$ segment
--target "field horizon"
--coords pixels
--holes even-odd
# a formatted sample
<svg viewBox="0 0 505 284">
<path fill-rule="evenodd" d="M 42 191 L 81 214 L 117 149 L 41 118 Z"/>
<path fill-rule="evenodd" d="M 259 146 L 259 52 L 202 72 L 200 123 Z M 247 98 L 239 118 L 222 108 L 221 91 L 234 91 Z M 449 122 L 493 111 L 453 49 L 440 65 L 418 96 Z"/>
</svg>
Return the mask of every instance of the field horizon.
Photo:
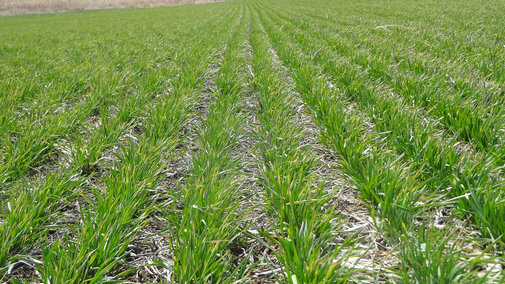
<svg viewBox="0 0 505 284">
<path fill-rule="evenodd" d="M 86 10 L 116 9 L 121 8 L 149 8 L 184 5 L 203 4 L 230 1 L 228 0 L 0 0 L 0 16 L 8 16 L 28 14 L 40 14 Z"/>
</svg>

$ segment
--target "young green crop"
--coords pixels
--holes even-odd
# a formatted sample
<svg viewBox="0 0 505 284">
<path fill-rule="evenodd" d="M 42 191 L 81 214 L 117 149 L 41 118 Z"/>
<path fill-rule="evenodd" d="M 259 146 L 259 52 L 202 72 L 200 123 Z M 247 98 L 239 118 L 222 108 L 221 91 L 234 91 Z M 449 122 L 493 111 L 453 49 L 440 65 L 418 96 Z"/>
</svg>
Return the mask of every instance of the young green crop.
<svg viewBox="0 0 505 284">
<path fill-rule="evenodd" d="M 259 122 L 256 135 L 259 142 L 258 148 L 260 160 L 261 175 L 259 181 L 264 190 L 264 198 L 266 213 L 276 220 L 271 232 L 261 232 L 262 236 L 279 248 L 274 253 L 281 266 L 283 277 L 278 277 L 277 281 L 291 283 L 329 283 L 344 282 L 351 277 L 353 271 L 339 266 L 348 256 L 344 251 L 349 249 L 351 238 L 338 245 L 332 246 L 335 232 L 343 225 L 334 221 L 339 218 L 333 208 L 323 209 L 334 193 L 324 193 L 322 185 L 315 182 L 312 170 L 316 164 L 315 157 L 307 145 L 301 146 L 305 133 L 300 122 L 296 121 L 295 100 L 288 92 L 293 92 L 281 78 L 281 68 L 276 63 L 269 49 L 269 40 L 258 17 L 259 12 L 255 9 L 251 29 L 251 43 L 253 54 L 252 70 L 253 74 L 253 85 L 258 107 L 256 114 Z"/>
<path fill-rule="evenodd" d="M 505 228 L 504 162 L 505 158 L 505 92 L 503 1 L 445 1 L 242 0 L 201 5 L 143 9 L 88 11 L 0 18 L 0 282 L 90 283 L 123 281 L 200 283 L 235 282 L 326 283 L 360 281 L 436 283 L 503 282 L 503 255 Z M 355 222 L 365 229 L 355 236 L 343 229 Z M 353 218 L 353 206 L 366 206 L 365 217 Z M 347 204 L 347 197 L 357 191 L 361 202 Z M 334 191 L 343 192 L 344 199 L 337 198 Z M 137 253 L 138 245 L 151 248 Z M 337 185 L 331 192 L 326 182 Z"/>
<path fill-rule="evenodd" d="M 133 174 L 130 178 L 149 183 L 151 187 L 156 183 L 149 182 L 148 178 L 156 178 L 158 169 L 146 167 L 143 173 L 141 167 L 145 164 L 163 168 L 164 163 L 160 164 L 162 155 L 154 155 L 157 160 L 151 160 L 150 155 L 156 151 L 161 152 L 167 151 L 175 140 L 164 140 L 160 137 L 156 136 L 160 140 L 158 147 L 148 143 L 139 148 L 135 147 L 138 141 L 131 140 L 131 149 L 125 152 L 123 156 L 119 156 L 119 165 L 134 167 L 110 171 L 113 174 L 104 181 L 111 193 L 103 196 L 99 191 L 95 191 L 96 208 L 91 210 L 85 206 L 81 208 L 84 227 L 75 232 L 80 236 L 75 244 L 73 239 L 65 236 L 63 242 L 58 241 L 46 248 L 42 248 L 44 256 L 41 267 L 37 267 L 45 279 L 60 279 L 54 281 L 78 281 L 90 276 L 100 280 L 123 258 L 126 246 L 141 226 L 146 213 L 137 218 L 132 215 L 148 201 L 145 197 L 146 192 L 128 197 L 124 194 L 137 192 L 129 186 L 117 187 L 121 183 L 126 182 L 124 178 Z M 85 169 L 93 164 L 93 159 L 99 159 L 104 150 L 113 146 L 124 133 L 123 126 L 128 126 L 146 105 L 147 99 L 158 97 L 156 93 L 163 92 L 164 86 L 158 82 L 162 75 L 168 75 L 168 72 L 156 72 L 154 76 L 139 75 L 135 80 L 138 94 L 134 96 L 124 93 L 116 96 L 125 96 L 120 101 L 108 100 L 108 104 L 118 108 L 116 112 L 112 108 L 89 108 L 94 115 L 96 109 L 101 116 L 101 123 L 94 133 L 95 138 L 86 144 L 93 152 L 86 150 L 84 154 L 75 143 L 83 140 L 71 141 L 71 154 L 70 160 L 75 164 L 70 168 L 61 171 L 71 173 L 75 170 L 81 173 L 86 173 Z M 14 262 L 18 258 L 15 254 L 12 258 L 9 253 L 19 253 L 25 251 L 42 240 L 47 228 L 44 221 L 40 221 L 37 216 L 32 220 L 28 219 L 23 223 L 14 218 L 16 207 L 40 211 L 40 207 L 24 206 L 10 206 L 8 200 L 9 210 L 3 212 L 14 221 L 3 223 L 6 233 L 14 233 L 13 228 L 33 228 L 29 230 L 19 230 L 26 235 L 17 237 L 26 240 L 23 244 L 24 249 L 21 251 L 6 237 L 5 242 L 6 256 L 1 258 L 4 265 L 7 257 Z M 174 113 L 172 122 L 164 122 L 167 127 L 161 127 L 162 120 L 151 128 L 165 135 L 173 135 L 178 128 L 167 128 L 170 123 L 181 126 L 185 118 L 178 113 Z M 160 112 L 165 110 L 164 121 L 167 116 L 166 110 L 175 107 L 174 101 L 165 101 L 166 109 L 156 108 Z M 17 196 L 19 204 L 33 200 L 11 191 L 12 196 Z M 203 57 L 195 57 L 193 63 L 201 65 L 209 54 L 203 53 Z M 46 215 L 56 213 L 53 205 L 40 201 L 48 206 Z M 187 95 L 187 91 L 198 87 L 191 85 L 179 92 L 180 96 Z M 96 248 L 108 243 L 108 250 L 100 249 L 100 254 L 96 254 Z M 100 102 L 100 96 L 90 96 L 90 101 Z M 120 209 L 114 216 L 108 209 L 113 207 Z M 148 153 L 145 157 L 135 156 L 138 151 Z M 81 117 L 88 112 L 78 111 L 74 113 Z M 195 50 L 188 50 L 189 56 L 194 58 Z M 72 193 L 71 187 L 59 195 Z M 132 182 L 136 186 L 143 187 L 140 182 Z M 114 231 L 118 231 L 107 238 L 103 237 Z M 100 263 L 101 267 L 97 269 L 93 263 Z M 98 227 L 104 234 L 95 233 Z M 75 265 L 64 268 L 71 262 Z M 197 78 L 202 75 L 199 73 L 194 73 Z M 111 226 L 123 224 L 115 229 Z M 118 221 L 121 214 L 124 221 Z M 94 251 L 91 256 L 85 254 Z M 8 267 L 2 265 L 2 271 Z M 62 197 L 62 202 L 69 199 Z M 199 82 L 199 80 L 190 79 L 194 82 Z M 48 194 L 52 201 L 53 195 Z M 207 50 L 212 52 L 212 46 Z M 190 68 L 196 71 L 200 68 Z M 40 229 L 40 234 L 34 231 Z M 181 81 L 186 82 L 190 77 Z M 208 28 L 205 24 L 201 26 Z"/>
<path fill-rule="evenodd" d="M 487 96 L 487 90 L 481 90 L 480 84 L 461 82 L 455 87 L 447 78 L 452 70 L 441 70 L 444 72 L 433 72 L 431 68 L 413 68 L 411 64 L 401 64 L 411 58 L 403 58 L 397 53 L 391 56 L 386 50 L 387 45 L 361 40 L 369 36 L 370 32 L 360 29 L 356 32 L 367 32 L 358 36 L 354 34 L 349 38 L 346 33 L 334 35 L 312 27 L 317 26 L 332 27 L 327 19 L 310 23 L 314 20 L 311 16 L 305 21 L 300 21 L 295 17 L 287 17 L 277 12 L 280 17 L 297 26 L 330 47 L 332 58 L 335 51 L 342 55 L 347 65 L 349 60 L 362 68 L 359 77 L 370 82 L 380 80 L 387 84 L 400 95 L 406 97 L 406 101 L 428 109 L 430 114 L 440 117 L 439 122 L 445 125 L 461 140 L 473 142 L 480 151 L 502 153 L 499 130 L 503 122 L 503 111 L 499 106 L 504 101 L 502 96 Z M 325 48 L 318 46 L 316 59 L 321 57 Z M 356 44 L 370 46 L 370 49 L 356 48 Z M 478 100 L 483 91 L 486 92 L 486 100 Z M 496 155 L 498 165 L 503 159 Z M 399 64 L 391 64 L 397 60 Z M 418 57 L 424 58 L 424 54 Z M 439 63 L 438 68 L 442 68 Z"/>
<path fill-rule="evenodd" d="M 352 69 L 347 62 L 336 61 L 326 49 L 326 45 L 320 42 L 317 56 L 311 57 L 314 61 L 321 64 L 325 72 L 334 78 L 334 84 L 347 96 L 361 105 L 364 110 L 368 112 L 377 132 L 382 133 L 381 138 L 396 148 L 399 155 L 404 155 L 415 171 L 420 171 L 420 179 L 426 181 L 426 185 L 434 191 L 440 191 L 452 198 L 459 197 L 469 193 L 468 188 L 472 191 L 471 198 L 459 200 L 460 210 L 469 216 L 476 222 L 480 224 L 479 228 L 484 236 L 498 238 L 503 233 L 497 233 L 497 228 L 501 227 L 501 194 L 497 194 L 501 185 L 489 164 L 489 159 L 476 154 L 471 154 L 461 150 L 456 150 L 456 141 L 439 132 L 434 123 L 422 121 L 422 116 L 414 109 L 410 109 L 401 99 L 389 94 L 384 94 L 380 88 L 374 87 L 360 69 Z M 296 35 L 301 41 L 309 44 L 300 46 L 307 53 L 317 46 L 312 44 L 312 39 L 303 40 L 305 33 L 297 30 Z M 472 175 L 467 168 L 479 168 L 480 176 L 469 179 L 461 178 L 466 174 Z M 498 212 L 489 209 L 487 214 L 473 214 L 473 212 L 481 212 L 481 207 L 499 208 Z M 438 142 L 442 138 L 446 138 L 448 142 Z M 464 185 L 458 182 L 463 179 L 467 180 Z M 487 195 L 481 188 L 488 188 Z"/>
<path fill-rule="evenodd" d="M 332 90 L 322 78 L 317 76 L 320 71 L 309 63 L 313 57 L 290 52 L 299 48 L 290 44 L 288 39 L 283 37 L 290 34 L 288 29 L 285 25 L 281 26 L 287 31 L 281 34 L 275 28 L 270 28 L 269 31 L 274 41 L 283 39 L 283 45 L 277 45 L 281 58 L 290 64 L 293 69 L 293 75 L 300 91 L 306 98 L 307 104 L 312 107 L 316 117 L 325 130 L 325 143 L 335 149 L 339 155 L 343 171 L 351 177 L 363 194 L 363 198 L 372 204 L 371 210 L 372 214 L 376 210 L 387 223 L 385 227 L 388 231 L 390 236 L 409 245 L 409 239 L 402 239 L 401 236 L 415 229 L 414 217 L 426 210 L 426 206 L 418 207 L 417 204 L 421 204 L 424 185 L 418 183 L 419 173 L 410 169 L 407 164 L 399 163 L 400 157 L 396 158 L 377 144 L 378 139 L 371 136 L 362 138 L 364 131 L 362 122 L 347 115 L 337 108 L 344 108 L 345 103 L 339 101 L 338 96 L 331 96 Z M 459 277 L 470 269 L 471 265 L 458 263 L 457 265 L 462 267 L 454 277 Z M 302 57 L 306 61 L 298 61 L 296 57 Z M 304 42 L 300 40 L 299 45 L 304 46 Z M 435 257 L 431 255 L 425 255 L 426 258 Z M 364 105 L 375 101 L 371 100 Z M 268 23 L 268 19 L 263 20 Z"/>
<path fill-rule="evenodd" d="M 76 240 L 67 236 L 43 251 L 44 257 L 42 265 L 38 268 L 42 278 L 49 282 L 78 283 L 85 281 L 95 282 L 113 279 L 129 272 L 128 270 L 118 273 L 117 268 L 124 260 L 128 246 L 145 224 L 145 220 L 151 212 L 151 193 L 156 189 L 164 169 L 173 156 L 173 149 L 180 140 L 182 128 L 193 114 L 193 109 L 196 99 L 189 94 L 197 95 L 196 90 L 201 89 L 202 81 L 196 79 L 202 74 L 194 73 L 197 78 L 187 78 L 180 81 L 173 80 L 171 91 L 160 99 L 163 101 L 152 107 L 150 115 L 142 129 L 143 136 L 130 139 L 117 155 L 117 162 L 112 164 L 109 175 L 103 180 L 104 188 L 92 188 L 94 201 L 89 204 L 91 208 L 81 207 L 82 225 L 75 230 Z M 205 38 L 209 45 L 206 49 L 197 51 L 195 45 L 187 54 L 191 59 L 185 68 L 195 69 L 213 50 L 214 46 L 219 44 L 219 37 L 213 38 L 209 32 Z M 222 30 L 214 32 L 224 34 L 227 26 L 223 25 Z M 187 79 L 191 82 L 200 82 L 187 84 Z M 71 267 L 64 263 L 72 263 Z"/>
<path fill-rule="evenodd" d="M 70 172 L 63 172 L 54 174 L 47 174 L 44 181 L 34 185 L 23 184 L 5 199 L 1 201 L 0 218 L 1 216 L 0 231 L 0 275 L 4 275 L 8 268 L 20 258 L 40 241 L 56 219 L 61 217 L 58 213 L 77 193 L 79 188 L 83 185 L 84 179 Z"/>
<path fill-rule="evenodd" d="M 237 259 L 230 253 L 230 247 L 242 231 L 242 224 L 245 220 L 240 211 L 241 180 L 236 177 L 240 168 L 238 159 L 232 154 L 241 138 L 242 123 L 244 122 L 242 94 L 244 82 L 244 30 L 248 21 L 243 6 L 235 18 L 230 19 L 233 24 L 233 33 L 227 42 L 224 53 L 214 80 L 216 87 L 212 95 L 209 108 L 198 135 L 198 151 L 192 156 L 192 168 L 180 192 L 173 194 L 174 208 L 167 212 L 172 227 L 172 248 L 175 256 L 173 269 L 176 282 L 181 283 L 227 283 L 242 279 L 246 262 Z"/>
</svg>

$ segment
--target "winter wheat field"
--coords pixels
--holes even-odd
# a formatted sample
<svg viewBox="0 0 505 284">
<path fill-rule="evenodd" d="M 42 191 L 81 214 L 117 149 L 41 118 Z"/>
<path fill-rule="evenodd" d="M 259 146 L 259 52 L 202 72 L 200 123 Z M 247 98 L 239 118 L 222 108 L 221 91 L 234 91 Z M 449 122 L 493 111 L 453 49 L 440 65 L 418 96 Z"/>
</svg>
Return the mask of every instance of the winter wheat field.
<svg viewBox="0 0 505 284">
<path fill-rule="evenodd" d="M 210 4 L 146 9 L 104 10 L 0 17 L 0 282 L 11 283 L 293 283 L 503 283 L 505 272 L 505 0 L 478 1 L 345 0 L 295 1 L 244 0 Z"/>
</svg>

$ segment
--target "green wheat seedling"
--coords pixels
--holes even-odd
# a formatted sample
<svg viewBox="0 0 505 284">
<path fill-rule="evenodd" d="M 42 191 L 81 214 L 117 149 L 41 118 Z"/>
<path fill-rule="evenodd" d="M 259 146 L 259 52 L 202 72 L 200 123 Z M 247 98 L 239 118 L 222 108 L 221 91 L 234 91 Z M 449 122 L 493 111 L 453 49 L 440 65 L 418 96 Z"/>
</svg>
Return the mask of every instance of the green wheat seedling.
<svg viewBox="0 0 505 284">
<path fill-rule="evenodd" d="M 404 220 L 412 220 L 412 217 L 416 215 L 415 211 L 411 212 L 405 208 L 414 208 L 410 202 L 415 202 L 420 196 L 420 186 L 415 186 L 415 181 L 417 174 L 407 178 L 410 174 L 409 175 L 408 171 L 402 174 L 403 170 L 393 175 L 387 174 L 390 170 L 392 165 L 398 163 L 393 160 L 391 164 L 383 168 L 380 167 L 380 163 L 371 160 L 366 158 L 362 160 L 360 166 L 360 158 L 363 158 L 358 155 L 354 160 L 346 161 L 343 166 L 344 171 L 349 172 L 350 168 L 350 174 L 356 182 L 356 178 L 358 178 L 358 189 L 360 186 L 364 186 L 365 193 L 369 193 L 367 200 L 373 200 L 375 204 L 378 199 L 380 204 L 379 208 L 379 212 L 383 214 L 388 217 L 392 218 L 393 221 L 388 218 L 386 218 L 389 222 L 387 227 L 391 227 L 393 230 L 389 235 L 393 235 L 399 232 L 403 232 L 405 230 L 401 227 L 405 225 Z M 386 188 L 394 189 L 394 184 L 398 183 L 397 181 L 393 182 L 395 180 L 403 180 L 402 176 L 406 178 L 412 180 L 406 184 L 401 184 L 399 188 L 412 188 L 414 191 L 407 191 L 405 198 L 408 202 L 403 204 L 400 200 L 404 199 L 402 198 L 398 199 L 398 197 L 388 198 L 387 189 L 384 196 L 386 199 L 380 198 L 376 198 L 383 195 L 382 190 L 379 190 L 380 195 L 373 191 L 365 190 L 368 188 L 375 189 L 379 189 L 384 186 Z M 385 210 L 384 208 L 389 208 L 393 209 L 395 207 L 394 204 L 389 203 L 388 200 L 394 200 L 394 203 L 399 205 L 398 207 L 407 215 L 407 219 L 402 220 L 398 217 L 404 215 L 396 213 L 392 214 L 388 209 Z M 339 153 L 351 152 L 354 156 L 357 153 L 353 151 L 349 151 L 349 148 L 346 150 L 347 143 L 337 143 L 337 148 L 341 149 Z M 297 77 L 308 84 L 311 80 L 303 80 L 311 74 L 317 73 L 317 69 L 315 70 L 311 70 Z M 337 128 L 341 128 L 342 120 L 338 120 L 338 123 L 331 123 L 326 125 L 326 129 Z M 362 100 L 367 105 L 374 102 L 369 100 L 371 98 L 369 95 L 362 97 L 368 100 Z M 324 111 L 319 117 L 329 117 L 328 111 Z M 307 66 L 302 64 L 294 64 L 294 68 L 299 68 L 303 70 L 300 66 Z M 339 132 L 338 134 L 332 137 L 342 137 L 343 132 Z M 306 92 L 310 88 L 302 87 L 302 91 Z M 365 170 L 369 166 L 363 167 L 367 164 L 372 166 L 369 170 Z M 327 106 L 329 104 L 324 102 L 319 105 Z M 384 156 L 381 154 L 379 159 L 383 161 Z M 320 89 L 313 93 L 319 94 L 321 93 Z M 369 183 L 372 181 L 379 181 L 377 184 Z M 291 59 L 286 58 L 286 61 L 293 61 L 291 56 Z M 398 190 L 392 190 L 389 192 L 398 192 Z M 398 218 L 400 222 L 394 222 L 394 220 L 398 220 Z M 387 181 L 393 178 L 390 183 Z M 354 143 L 350 143 L 351 148 Z M 482 229 L 486 230 L 486 228 L 481 227 Z M 338 141 L 342 139 L 334 139 Z M 414 189 L 418 187 L 418 191 Z M 367 163 L 363 164 L 364 160 Z M 356 139 L 350 141 L 356 141 Z M 376 156 L 374 153 L 372 156 Z M 377 172 L 374 172 L 376 168 Z M 382 175 L 384 172 L 386 175 Z M 372 185 L 369 187 L 366 185 Z M 402 197 L 402 194 L 398 195 Z M 384 203 L 385 207 L 382 206 Z M 381 178 L 386 178 L 384 180 Z M 347 123 L 343 123 L 344 125 Z M 368 162 L 372 162 L 371 164 Z M 409 205 L 411 206 L 404 206 Z"/>
<path fill-rule="evenodd" d="M 231 254 L 229 247 L 239 236 L 244 218 L 239 212 L 241 188 L 240 181 L 236 176 L 240 168 L 238 160 L 231 155 L 241 136 L 242 124 L 244 119 L 242 115 L 243 103 L 241 99 L 243 88 L 243 37 L 242 32 L 245 26 L 244 12 L 240 21 L 228 43 L 220 67 L 215 79 L 216 89 L 213 95 L 213 101 L 203 123 L 201 131 L 198 137 L 199 151 L 193 155 L 192 168 L 184 186 L 175 198 L 180 204 L 181 210 L 175 209 L 168 217 L 174 227 L 172 245 L 175 254 L 174 273 L 175 279 L 181 283 L 200 283 L 207 282 L 220 283 L 229 282 L 244 277 L 245 262 L 240 261 L 237 266 L 235 257 Z"/>
<path fill-rule="evenodd" d="M 267 48 L 260 46 L 268 41 L 258 22 L 256 14 L 251 32 L 251 44 L 254 54 L 252 69 L 254 73 L 254 88 L 257 92 L 258 109 L 256 117 L 260 120 L 256 135 L 259 141 L 260 163 L 262 170 L 259 182 L 265 190 L 264 199 L 266 212 L 276 220 L 272 233 L 261 231 L 261 235 L 272 243 L 275 256 L 281 265 L 282 276 L 278 276 L 277 281 L 291 283 L 333 283 L 343 281 L 350 277 L 350 270 L 341 267 L 339 263 L 346 259 L 346 254 L 342 253 L 349 244 L 348 240 L 334 247 L 329 245 L 341 223 L 334 224 L 335 213 L 331 208 L 327 211 L 322 209 L 332 196 L 323 192 L 322 184 L 316 185 L 310 172 L 316 164 L 314 157 L 306 146 L 300 146 L 304 133 L 298 124 L 292 123 L 295 112 L 292 99 L 288 97 L 285 84 L 279 79 L 280 67 L 275 67 L 273 59 Z"/>
<path fill-rule="evenodd" d="M 337 78 L 337 84 L 344 93 L 362 105 L 370 112 L 370 116 L 375 124 L 378 131 L 387 135 L 389 139 L 398 150 L 400 154 L 407 153 L 406 157 L 419 159 L 417 163 L 413 159 L 414 169 L 425 172 L 424 176 L 431 186 L 440 189 L 452 188 L 448 195 L 452 197 L 458 197 L 468 192 L 459 192 L 453 189 L 463 187 L 454 184 L 455 176 L 462 176 L 463 167 L 469 167 L 468 163 L 486 165 L 487 160 L 477 156 L 470 160 L 465 152 L 456 152 L 451 144 L 442 146 L 434 137 L 437 129 L 430 129 L 430 125 L 423 125 L 418 122 L 417 118 L 404 111 L 407 107 L 400 104 L 392 97 L 374 93 L 374 89 L 369 88 L 363 78 L 357 71 L 348 69 L 346 65 L 339 65 L 334 63 L 330 57 L 324 57 L 322 50 L 318 56 L 326 71 Z M 487 226 L 479 226 L 483 234 L 487 236 L 490 229 L 489 222 Z M 491 172 L 481 176 L 482 180 L 489 181 Z M 476 182 L 469 188 L 479 188 L 479 180 L 471 179 Z M 465 210 L 468 206 L 465 202 L 460 209 Z M 472 216 L 472 210 L 464 212 Z M 483 206 L 479 204 L 471 203 L 476 207 Z M 500 204 L 501 197 L 494 202 Z M 401 125 L 402 121 L 406 125 Z M 433 176 L 438 174 L 438 178 Z M 489 217 L 493 220 L 497 218 Z"/>
<path fill-rule="evenodd" d="M 38 268 L 43 279 L 49 282 L 56 281 L 64 283 L 79 283 L 85 281 L 104 281 L 108 275 L 124 258 L 127 247 L 137 232 L 142 228 L 144 219 L 149 212 L 149 208 L 141 209 L 149 205 L 149 192 L 156 184 L 164 165 L 161 160 L 163 156 L 159 155 L 152 156 L 147 153 L 160 153 L 173 145 L 174 141 L 170 143 L 161 143 L 157 145 L 152 145 L 145 143 L 131 144 L 128 148 L 124 147 L 117 163 L 117 167 L 105 181 L 105 193 L 95 188 L 93 211 L 85 207 L 81 209 L 82 226 L 74 232 L 77 236 L 76 241 L 68 237 L 55 243 L 44 251 L 43 265 Z"/>
<path fill-rule="evenodd" d="M 58 217 L 58 211 L 62 209 L 70 199 L 77 194 L 78 188 L 82 186 L 83 179 L 70 172 L 62 172 L 64 173 L 49 174 L 45 177 L 45 181 L 32 185 L 24 183 L 19 185 L 19 189 L 11 191 L 8 198 L 1 202 L 1 217 L 2 221 L 0 225 L 1 230 L 0 237 L 1 242 L 0 251 L 0 272 L 3 274 L 9 267 L 14 262 L 19 258 L 18 255 L 22 255 L 27 252 L 37 244 L 44 235 L 47 229 L 53 226 L 54 219 Z"/>
<path fill-rule="evenodd" d="M 9 119 L 17 120 L 17 126 L 9 129 L 7 133 L 1 133 L 1 152 L 5 154 L 0 161 L 0 181 L 11 182 L 28 173 L 32 169 L 47 162 L 59 151 L 55 144 L 61 144 L 61 140 L 70 140 L 77 135 L 88 117 L 100 115 L 100 110 L 106 110 L 120 102 L 123 106 L 123 99 L 140 101 L 144 94 L 158 92 L 166 80 L 159 80 L 161 75 L 167 76 L 170 72 L 150 71 L 145 67 L 151 64 L 145 57 L 138 59 L 135 65 L 124 63 L 131 61 L 131 55 L 119 52 L 127 44 L 123 41 L 117 50 L 112 49 L 108 56 L 115 59 L 116 63 L 123 65 L 125 70 L 119 72 L 110 67 L 110 62 L 106 62 L 107 56 L 102 55 L 95 60 L 99 63 L 86 61 L 79 69 L 78 75 L 86 79 L 60 77 L 61 85 L 54 85 L 38 86 L 39 82 L 36 79 L 36 86 L 30 86 L 30 94 L 35 97 L 29 97 L 20 90 L 13 91 L 8 98 L 13 100 L 12 104 L 25 105 L 22 112 L 14 112 Z M 87 150 L 77 146 L 75 150 L 77 156 L 76 167 L 93 167 L 96 150 Z M 119 109 L 119 119 L 125 120 L 143 108 L 139 105 L 132 104 L 137 110 L 130 110 L 128 114 L 125 109 Z M 67 70 L 63 67 L 50 65 L 54 70 L 54 76 L 73 73 L 77 70 Z M 60 107 L 67 105 L 68 110 Z M 80 56 L 74 60 L 83 60 Z M 175 44 L 174 49 L 179 46 Z"/>
<path fill-rule="evenodd" d="M 417 233 L 409 233 L 400 237 L 406 240 L 400 250 L 402 257 L 402 273 L 403 281 L 407 282 L 422 283 L 464 283 L 468 281 L 478 281 L 475 275 L 477 271 L 469 271 L 470 265 L 465 265 L 462 261 L 464 254 L 457 246 L 457 237 L 456 239 L 448 228 L 441 231 L 428 227 L 424 222 Z"/>
<path fill-rule="evenodd" d="M 471 91 L 473 95 L 470 99 L 466 89 L 472 90 L 473 86 L 462 87 L 457 95 L 437 95 L 441 90 L 447 90 L 445 77 L 425 84 L 426 79 L 420 79 L 413 77 L 400 77 L 406 72 L 385 72 L 390 66 L 390 61 L 364 54 L 361 50 L 355 51 L 346 38 L 330 36 L 326 33 L 319 30 L 311 30 L 310 21 L 299 24 L 295 19 L 280 15 L 291 24 L 295 23 L 300 29 L 313 31 L 310 35 L 324 41 L 334 50 L 345 56 L 345 64 L 349 65 L 348 59 L 351 58 L 353 63 L 366 68 L 367 73 L 358 75 L 361 80 L 366 80 L 368 75 L 372 80 L 379 79 L 391 85 L 393 89 L 403 96 L 407 93 L 407 100 L 428 109 L 440 118 L 440 123 L 448 126 L 451 131 L 455 133 L 456 137 L 464 141 L 471 141 L 475 143 L 477 148 L 484 151 L 492 152 L 497 145 L 501 145 L 498 133 L 503 120 L 503 114 L 498 102 L 482 105 L 475 107 L 475 91 Z M 318 45 L 315 59 L 319 58 L 328 64 L 329 62 L 321 58 L 325 52 L 324 46 Z M 434 74 L 430 74 L 429 79 L 435 78 Z M 322 25 L 327 25 L 327 21 L 323 21 Z M 383 51 L 377 55 L 383 57 Z M 399 74 L 396 79 L 393 75 Z M 309 43 L 315 42 L 309 39 Z M 332 58 L 334 53 L 330 53 Z M 335 67 L 330 64 L 330 68 Z M 420 94 L 424 98 L 419 98 Z"/>
<path fill-rule="evenodd" d="M 44 255 L 43 264 L 38 269 L 43 279 L 74 283 L 85 281 L 105 281 L 128 274 L 131 270 L 118 271 L 117 267 L 124 263 L 127 249 L 135 236 L 144 225 L 146 217 L 151 213 L 151 194 L 156 188 L 164 168 L 173 156 L 170 154 L 180 138 L 180 132 L 183 126 L 192 114 L 191 109 L 194 102 L 190 97 L 185 97 L 188 93 L 174 92 L 169 96 L 165 96 L 162 103 L 153 108 L 152 113 L 156 120 L 148 120 L 142 131 L 145 135 L 138 140 L 131 139 L 117 156 L 117 160 L 110 169 L 110 175 L 104 179 L 104 189 L 92 188 L 94 199 L 89 201 L 90 209 L 86 206 L 81 208 L 82 225 L 74 231 L 76 238 L 66 237 L 43 250 Z M 200 63 L 199 58 L 195 58 L 193 64 Z M 74 265 L 62 267 L 65 263 L 72 263 Z M 117 210 L 110 211 L 110 207 Z M 205 51 L 210 52 L 211 48 Z"/>
<path fill-rule="evenodd" d="M 339 98 L 334 96 L 332 92 L 320 76 L 318 81 L 316 76 L 320 71 L 316 68 L 306 64 L 299 64 L 299 69 L 295 69 L 294 79 L 307 104 L 312 108 L 318 121 L 325 130 L 323 135 L 325 143 L 336 150 L 342 162 L 343 171 L 352 178 L 362 193 L 364 199 L 379 207 L 381 212 L 381 217 L 386 218 L 398 230 L 402 229 L 403 224 L 409 224 L 414 215 L 410 210 L 416 208 L 415 204 L 420 195 L 422 187 L 415 186 L 415 180 L 399 168 L 395 169 L 390 167 L 396 163 L 394 157 L 387 157 L 386 153 L 376 150 L 371 139 L 363 138 L 364 127 L 360 119 L 348 115 L 340 109 L 344 107 L 344 102 L 339 103 Z M 280 56 L 288 58 L 288 54 L 279 46 Z M 294 61 L 292 56 L 289 56 L 290 60 Z M 419 187 L 419 191 L 413 189 Z"/>
<path fill-rule="evenodd" d="M 409 168 L 398 163 L 399 158 L 396 158 L 387 152 L 383 152 L 380 147 L 367 148 L 374 144 L 361 138 L 364 131 L 362 124 L 359 120 L 352 121 L 353 117 L 338 109 L 339 104 L 335 102 L 340 98 L 333 96 L 327 96 L 333 92 L 323 82 L 315 85 L 313 76 L 311 81 L 305 79 L 318 74 L 316 69 L 310 69 L 310 65 L 301 64 L 298 70 L 299 75 L 294 77 L 304 95 L 310 98 L 306 100 L 313 109 L 320 124 L 325 128 L 325 143 L 337 151 L 338 157 L 341 161 L 343 172 L 350 176 L 358 189 L 362 192 L 362 198 L 371 204 L 370 211 L 373 216 L 377 213 L 384 223 L 383 228 L 391 238 L 397 241 L 409 242 L 409 240 L 400 240 L 398 236 L 415 229 L 414 222 L 414 217 L 421 213 L 424 209 L 416 205 L 422 196 L 424 191 L 422 185 L 417 183 L 416 174 L 409 171 Z M 332 98 L 333 105 L 323 99 Z M 281 57 L 284 50 L 279 46 Z M 315 95 L 320 100 L 314 99 Z"/>
<path fill-rule="evenodd" d="M 464 168 L 475 167 L 480 168 L 480 177 L 468 180 L 474 184 L 465 184 L 466 188 L 474 189 L 481 188 L 483 183 L 492 188 L 502 186 L 494 180 L 492 171 L 484 171 L 483 167 L 491 168 L 486 158 L 477 155 L 471 156 L 463 151 L 459 152 L 455 150 L 455 140 L 449 140 L 449 144 L 443 145 L 435 138 L 436 130 L 429 124 L 422 125 L 414 112 L 405 111 L 409 107 L 403 106 L 393 98 L 378 94 L 374 94 L 373 90 L 367 89 L 366 82 L 359 86 L 359 79 L 355 79 L 351 86 L 342 86 L 346 91 L 345 93 L 364 106 L 365 110 L 368 110 L 378 132 L 385 133 L 392 145 L 412 163 L 415 169 L 423 172 L 421 178 L 428 181 L 428 186 L 443 190 L 450 188 L 448 195 L 452 198 L 464 195 L 469 191 L 455 190 L 465 187 L 454 182 L 467 172 Z M 484 226 L 479 226 L 484 235 L 488 235 L 488 230 L 498 225 L 493 226 L 488 223 Z M 474 191 L 474 195 L 483 196 L 483 191 Z M 501 203 L 501 197 L 495 200 L 495 207 Z M 461 210 L 466 210 L 468 205 L 463 204 Z M 345 72 L 334 72 L 335 77 Z M 477 203 L 471 204 L 476 207 L 483 206 Z M 464 212 L 472 216 L 472 210 Z M 490 222 L 495 220 L 502 223 L 495 218 L 491 217 Z M 330 62 L 328 58 L 323 58 L 324 62 Z M 491 189 L 495 191 L 499 189 Z"/>
</svg>

